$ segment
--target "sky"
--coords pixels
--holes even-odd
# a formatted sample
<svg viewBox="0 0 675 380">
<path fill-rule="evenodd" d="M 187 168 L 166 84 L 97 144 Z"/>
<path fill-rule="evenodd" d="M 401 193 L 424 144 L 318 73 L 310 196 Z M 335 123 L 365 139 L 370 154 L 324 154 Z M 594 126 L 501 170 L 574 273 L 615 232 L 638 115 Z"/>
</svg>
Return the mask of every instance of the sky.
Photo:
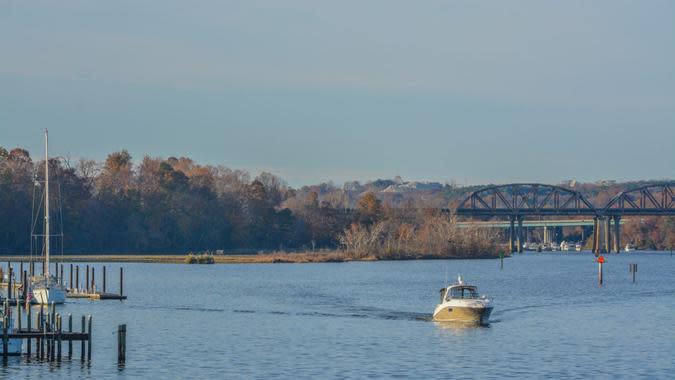
<svg viewBox="0 0 675 380">
<path fill-rule="evenodd" d="M 24 148 L 41 157 L 42 129 L 50 129 L 50 148 L 55 155 L 102 160 L 112 151 L 127 149 L 138 163 L 145 156 L 187 156 L 203 164 L 220 164 L 257 173 L 266 169 L 297 186 L 327 181 L 365 180 L 401 176 L 406 180 L 454 181 L 461 184 L 534 182 L 654 179 L 675 178 L 675 2 L 666 0 L 548 1 L 495 1 L 299 0 L 273 1 L 22 1 L 0 0 L 0 146 Z"/>
</svg>

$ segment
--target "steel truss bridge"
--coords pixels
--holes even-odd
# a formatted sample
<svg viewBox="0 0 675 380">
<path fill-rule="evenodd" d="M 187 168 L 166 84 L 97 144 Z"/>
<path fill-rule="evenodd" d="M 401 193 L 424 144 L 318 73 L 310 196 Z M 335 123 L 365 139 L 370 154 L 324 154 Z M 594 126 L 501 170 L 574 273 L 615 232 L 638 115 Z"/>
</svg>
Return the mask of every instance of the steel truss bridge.
<svg viewBox="0 0 675 380">
<path fill-rule="evenodd" d="M 473 192 L 461 202 L 454 212 L 459 216 L 478 218 L 508 218 L 510 251 L 522 251 L 524 219 L 530 217 L 550 217 L 554 216 L 589 217 L 593 219 L 594 233 L 593 251 L 597 254 L 610 251 L 611 244 L 617 253 L 621 248 L 620 235 L 621 217 L 626 216 L 675 216 L 675 182 L 650 184 L 624 191 L 614 196 L 604 205 L 594 205 L 580 192 L 559 186 L 533 183 L 520 183 L 486 187 Z"/>
</svg>

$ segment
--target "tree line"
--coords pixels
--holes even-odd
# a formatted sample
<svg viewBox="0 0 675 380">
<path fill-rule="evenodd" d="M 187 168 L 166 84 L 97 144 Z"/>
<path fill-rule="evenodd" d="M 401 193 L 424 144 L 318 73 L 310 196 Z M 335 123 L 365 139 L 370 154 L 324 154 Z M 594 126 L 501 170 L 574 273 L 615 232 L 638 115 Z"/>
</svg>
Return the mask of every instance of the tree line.
<svg viewBox="0 0 675 380">
<path fill-rule="evenodd" d="M 318 250 L 340 248 L 353 257 L 373 256 L 397 258 L 420 257 L 494 256 L 499 248 L 497 232 L 457 228 L 455 218 L 431 210 L 451 205 L 472 189 L 451 184 L 414 185 L 402 184 L 401 179 L 372 181 L 367 183 L 349 182 L 340 187 L 326 183 L 294 189 L 279 177 L 265 171 L 254 178 L 248 172 L 220 166 L 201 165 L 186 157 L 155 158 L 146 156 L 136 164 L 126 150 L 110 153 L 104 162 L 82 159 L 76 161 L 53 159 L 49 161 L 53 231 L 63 232 L 63 250 L 67 253 L 172 253 L 213 250 L 229 252 Z M 30 241 L 31 230 L 39 234 L 42 228 L 43 161 L 33 160 L 28 151 L 18 148 L 9 151 L 0 147 L 0 253 L 26 253 L 40 246 L 39 241 Z M 650 224 L 625 229 L 635 235 L 635 240 L 656 248 L 663 248 L 675 238 L 672 218 L 661 218 Z M 586 190 L 596 198 L 615 190 L 608 186 L 586 186 Z M 412 190 L 392 191 L 395 186 Z"/>
</svg>

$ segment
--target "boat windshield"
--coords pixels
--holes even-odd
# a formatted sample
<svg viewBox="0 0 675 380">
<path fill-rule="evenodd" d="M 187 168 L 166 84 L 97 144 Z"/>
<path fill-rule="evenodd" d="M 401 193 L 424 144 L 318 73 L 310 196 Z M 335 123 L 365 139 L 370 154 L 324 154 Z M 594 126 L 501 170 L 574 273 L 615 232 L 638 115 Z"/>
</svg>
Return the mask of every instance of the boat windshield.
<svg viewBox="0 0 675 380">
<path fill-rule="evenodd" d="M 452 287 L 447 297 L 449 299 L 474 299 L 481 298 L 477 291 L 475 287 L 469 287 L 460 286 L 456 287 Z"/>
</svg>

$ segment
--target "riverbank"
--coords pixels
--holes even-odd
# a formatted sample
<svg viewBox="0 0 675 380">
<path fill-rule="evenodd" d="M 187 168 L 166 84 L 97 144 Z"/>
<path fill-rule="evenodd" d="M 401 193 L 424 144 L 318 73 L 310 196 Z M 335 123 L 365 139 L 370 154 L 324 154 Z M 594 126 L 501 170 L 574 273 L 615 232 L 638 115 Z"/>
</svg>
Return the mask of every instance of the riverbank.
<svg viewBox="0 0 675 380">
<path fill-rule="evenodd" d="M 499 257 L 486 254 L 466 257 L 426 255 L 380 258 L 374 255 L 367 255 L 359 258 L 355 258 L 342 251 L 322 251 L 320 252 L 299 252 L 295 253 L 281 252 L 250 254 L 224 255 L 211 255 L 214 264 L 255 264 L 284 263 L 316 263 L 362 261 L 420 260 L 445 259 L 493 259 Z M 81 254 L 79 255 L 52 255 L 49 261 L 56 262 L 113 262 L 146 263 L 185 264 L 189 255 L 183 254 Z M 27 262 L 31 260 L 31 256 L 23 255 L 2 255 L 0 260 L 16 262 L 22 261 Z M 32 256 L 35 260 L 39 261 L 41 257 Z"/>
</svg>

